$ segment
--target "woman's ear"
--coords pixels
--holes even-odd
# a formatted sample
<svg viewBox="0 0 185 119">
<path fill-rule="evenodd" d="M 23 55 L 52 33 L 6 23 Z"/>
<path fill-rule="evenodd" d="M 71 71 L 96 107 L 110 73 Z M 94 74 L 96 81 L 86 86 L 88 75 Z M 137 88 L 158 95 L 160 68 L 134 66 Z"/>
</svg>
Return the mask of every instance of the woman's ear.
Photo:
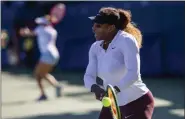
<svg viewBox="0 0 185 119">
<path fill-rule="evenodd" d="M 108 29 L 108 32 L 111 32 L 115 30 L 116 29 L 115 25 L 111 25 Z"/>
</svg>

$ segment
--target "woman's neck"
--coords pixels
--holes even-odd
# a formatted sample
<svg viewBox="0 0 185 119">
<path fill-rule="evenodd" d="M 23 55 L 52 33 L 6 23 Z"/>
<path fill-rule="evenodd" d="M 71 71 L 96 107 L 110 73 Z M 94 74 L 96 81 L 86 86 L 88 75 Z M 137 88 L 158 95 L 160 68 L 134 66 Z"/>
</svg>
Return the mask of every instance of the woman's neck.
<svg viewBox="0 0 185 119">
<path fill-rule="evenodd" d="M 116 31 L 112 33 L 105 39 L 104 38 L 104 43 L 108 43 L 112 42 L 112 41 L 118 32 L 118 30 L 116 30 Z"/>
<path fill-rule="evenodd" d="M 115 31 L 115 32 L 108 36 L 103 42 L 103 49 L 107 50 L 107 49 L 109 45 L 112 41 L 116 35 L 118 31 Z"/>
</svg>

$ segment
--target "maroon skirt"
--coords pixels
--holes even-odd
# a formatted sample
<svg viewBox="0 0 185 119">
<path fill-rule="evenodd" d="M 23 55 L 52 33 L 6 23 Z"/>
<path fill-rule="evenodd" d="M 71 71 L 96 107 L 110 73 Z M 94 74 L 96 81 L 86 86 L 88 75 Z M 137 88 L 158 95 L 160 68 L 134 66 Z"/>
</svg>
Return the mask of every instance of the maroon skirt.
<svg viewBox="0 0 185 119">
<path fill-rule="evenodd" d="M 121 116 L 122 118 L 120 119 L 152 119 L 152 115 L 154 110 L 154 98 L 151 92 L 150 91 L 144 95 L 136 100 L 129 103 L 123 106 L 120 106 Z M 99 118 L 100 119 L 113 119 L 111 113 L 110 108 L 103 107 L 100 113 Z"/>
</svg>

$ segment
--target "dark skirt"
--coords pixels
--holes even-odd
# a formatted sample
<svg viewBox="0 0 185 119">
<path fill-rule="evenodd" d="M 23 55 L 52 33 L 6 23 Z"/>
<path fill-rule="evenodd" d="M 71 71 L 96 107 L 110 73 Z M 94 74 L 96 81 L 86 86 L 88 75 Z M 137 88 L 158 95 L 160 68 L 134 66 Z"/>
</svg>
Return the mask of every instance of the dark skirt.
<svg viewBox="0 0 185 119">
<path fill-rule="evenodd" d="M 121 116 L 123 117 L 120 119 L 152 119 L 152 115 L 154 110 L 154 98 L 151 92 L 150 91 L 144 95 L 136 100 L 129 103 L 123 106 L 120 106 Z M 113 119 L 110 111 L 110 108 L 103 107 L 100 113 L 99 118 L 100 119 Z"/>
</svg>

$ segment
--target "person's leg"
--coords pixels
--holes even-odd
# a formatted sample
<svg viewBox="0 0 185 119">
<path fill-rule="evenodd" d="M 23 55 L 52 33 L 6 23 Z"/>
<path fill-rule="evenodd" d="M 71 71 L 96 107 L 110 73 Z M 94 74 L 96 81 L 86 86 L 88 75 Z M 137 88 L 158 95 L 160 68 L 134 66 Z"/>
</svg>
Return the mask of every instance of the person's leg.
<svg viewBox="0 0 185 119">
<path fill-rule="evenodd" d="M 123 119 L 152 119 L 152 115 L 154 110 L 154 100 L 153 96 L 151 92 L 149 92 L 140 98 L 124 106 L 121 106 L 120 108 L 121 114 Z"/>
<path fill-rule="evenodd" d="M 41 60 L 37 65 L 35 71 L 35 76 L 37 80 L 37 82 L 41 92 L 41 95 L 39 99 L 37 100 L 43 100 L 47 99 L 46 95 L 45 94 L 43 86 L 42 81 L 43 78 L 47 80 L 48 81 L 53 85 L 57 85 L 57 81 L 50 75 L 47 74 L 52 71 L 53 67 L 53 65 L 51 64 L 44 63 L 46 62 L 44 61 L 41 59 Z M 58 86 L 54 86 L 56 87 Z"/>
<path fill-rule="evenodd" d="M 112 116 L 110 109 L 111 108 L 104 107 L 103 106 L 99 115 L 99 118 L 97 119 L 113 119 Z"/>
<path fill-rule="evenodd" d="M 37 81 L 37 83 L 41 93 L 40 95 L 41 95 L 38 100 L 46 100 L 47 98 L 45 94 L 44 89 L 42 82 L 43 75 L 42 77 L 42 75 L 44 67 L 45 67 L 43 63 L 41 62 L 39 62 L 36 67 L 35 70 L 35 77 Z"/>
<path fill-rule="evenodd" d="M 122 119 L 152 119 L 152 115 L 153 111 L 154 108 L 148 107 L 150 108 L 147 108 L 143 110 L 138 111 L 133 114 L 125 115 L 127 116 L 122 117 Z"/>
<path fill-rule="evenodd" d="M 53 69 L 53 68 L 57 63 L 59 59 L 59 57 L 57 57 L 53 56 L 50 52 L 46 52 L 42 54 L 40 60 L 41 65 L 42 63 L 42 67 L 41 70 L 38 72 L 40 72 L 40 76 L 45 79 L 53 86 L 56 88 L 56 96 L 59 97 L 61 96 L 61 86 L 60 86 L 58 81 L 50 74 L 49 74 Z"/>
<path fill-rule="evenodd" d="M 55 78 L 54 76 L 48 73 L 49 74 L 46 74 L 44 78 L 53 86 L 56 88 L 56 96 L 59 97 L 63 94 L 61 94 L 61 89 L 62 87 L 59 83 Z"/>
<path fill-rule="evenodd" d="M 56 80 L 54 76 L 48 73 L 49 74 L 46 74 L 44 78 L 54 87 L 58 86 L 59 84 L 57 80 Z"/>
<path fill-rule="evenodd" d="M 124 119 L 152 119 L 152 117 L 153 109 L 149 108 L 151 109 L 148 108 L 147 109 L 135 112 L 134 114 L 130 114 L 123 117 L 121 118 Z"/>
</svg>

